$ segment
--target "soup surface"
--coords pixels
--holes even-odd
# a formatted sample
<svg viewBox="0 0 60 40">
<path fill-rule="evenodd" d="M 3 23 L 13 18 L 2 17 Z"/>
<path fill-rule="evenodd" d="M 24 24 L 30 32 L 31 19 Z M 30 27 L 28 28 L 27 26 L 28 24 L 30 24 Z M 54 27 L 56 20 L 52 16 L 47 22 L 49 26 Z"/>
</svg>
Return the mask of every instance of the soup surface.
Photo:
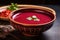
<svg viewBox="0 0 60 40">
<path fill-rule="evenodd" d="M 51 21 L 53 19 L 48 15 L 45 14 L 49 12 L 43 11 L 38 11 L 40 12 L 32 11 L 22 11 L 24 12 L 19 12 L 13 15 L 12 17 L 14 20 L 15 21 L 20 23 L 29 24 L 43 24 Z"/>
</svg>

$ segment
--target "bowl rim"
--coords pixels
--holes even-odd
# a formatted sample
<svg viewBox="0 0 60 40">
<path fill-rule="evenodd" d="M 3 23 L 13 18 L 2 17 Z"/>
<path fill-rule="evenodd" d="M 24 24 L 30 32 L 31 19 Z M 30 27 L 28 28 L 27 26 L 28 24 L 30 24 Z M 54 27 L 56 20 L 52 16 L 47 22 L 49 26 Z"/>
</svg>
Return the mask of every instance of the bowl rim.
<svg viewBox="0 0 60 40">
<path fill-rule="evenodd" d="M 9 20 L 17 24 L 19 24 L 25 26 L 39 26 L 48 24 L 54 22 L 56 18 L 56 14 L 55 10 L 54 10 L 51 8 L 43 6 L 31 5 L 19 5 L 26 8 L 20 8 L 11 12 L 9 16 Z M 11 17 L 13 12 L 14 13 L 16 11 L 23 9 L 34 8 L 38 8 L 39 10 L 40 7 L 45 10 L 49 11 L 50 12 L 54 15 L 54 19 L 53 19 L 49 22 L 41 24 L 27 24 L 14 21 Z"/>
</svg>

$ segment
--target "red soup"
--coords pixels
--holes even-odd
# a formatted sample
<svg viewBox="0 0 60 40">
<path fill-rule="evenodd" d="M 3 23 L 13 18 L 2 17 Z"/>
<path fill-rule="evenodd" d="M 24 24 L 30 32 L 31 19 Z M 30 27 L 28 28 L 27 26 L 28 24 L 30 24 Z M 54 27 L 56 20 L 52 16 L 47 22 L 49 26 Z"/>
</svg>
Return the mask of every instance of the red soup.
<svg viewBox="0 0 60 40">
<path fill-rule="evenodd" d="M 17 22 L 27 24 L 43 24 L 51 21 L 52 19 L 51 15 L 50 17 L 50 12 L 49 12 L 42 10 L 21 10 L 23 11 L 16 12 L 13 16 L 12 18 Z"/>
</svg>

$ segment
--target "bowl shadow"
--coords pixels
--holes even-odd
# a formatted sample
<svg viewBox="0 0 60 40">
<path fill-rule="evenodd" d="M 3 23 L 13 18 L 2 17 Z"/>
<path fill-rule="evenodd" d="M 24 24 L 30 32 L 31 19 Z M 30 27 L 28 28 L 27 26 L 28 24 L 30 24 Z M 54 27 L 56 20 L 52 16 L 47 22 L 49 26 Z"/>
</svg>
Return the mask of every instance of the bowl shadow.
<svg viewBox="0 0 60 40">
<path fill-rule="evenodd" d="M 47 35 L 46 35 L 42 33 L 38 36 L 30 37 L 22 35 L 19 31 L 15 31 L 11 33 L 13 34 L 13 35 L 17 37 L 21 40 L 48 40 L 47 37 L 48 39 Z"/>
</svg>

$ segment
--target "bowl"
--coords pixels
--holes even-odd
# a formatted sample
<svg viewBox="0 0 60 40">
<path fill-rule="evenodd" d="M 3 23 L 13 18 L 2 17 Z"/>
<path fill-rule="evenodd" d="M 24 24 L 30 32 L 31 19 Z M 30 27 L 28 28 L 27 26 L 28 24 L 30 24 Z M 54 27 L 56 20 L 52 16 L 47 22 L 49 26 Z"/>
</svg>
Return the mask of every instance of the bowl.
<svg viewBox="0 0 60 40">
<path fill-rule="evenodd" d="M 10 23 L 17 31 L 18 29 L 20 33 L 21 32 L 23 35 L 28 36 L 37 36 L 41 33 L 47 30 L 52 27 L 53 24 L 56 18 L 56 14 L 55 10 L 54 10 L 51 8 L 43 6 L 31 5 L 21 5 L 23 8 L 18 9 L 10 13 L 9 17 L 10 21 Z M 52 17 L 52 20 L 49 22 L 42 24 L 27 24 L 16 22 L 16 21 L 12 19 L 12 16 L 18 12 L 20 12 L 24 10 L 37 10 L 38 13 L 40 9 L 41 10 L 44 10 L 51 13 L 47 14 L 51 16 L 49 17 Z"/>
</svg>

